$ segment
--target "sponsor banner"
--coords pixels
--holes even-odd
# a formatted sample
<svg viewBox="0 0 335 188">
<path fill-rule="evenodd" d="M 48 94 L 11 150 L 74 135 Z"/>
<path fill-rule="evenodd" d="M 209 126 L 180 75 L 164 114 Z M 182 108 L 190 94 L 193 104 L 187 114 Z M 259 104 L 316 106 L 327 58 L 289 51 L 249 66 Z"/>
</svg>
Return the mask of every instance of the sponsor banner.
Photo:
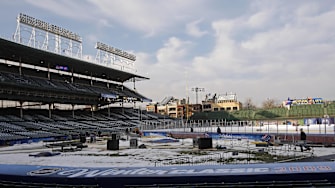
<svg viewBox="0 0 335 188">
<path fill-rule="evenodd" d="M 202 186 L 204 182 L 211 183 L 232 182 L 237 183 L 253 181 L 271 182 L 280 181 L 284 178 L 288 181 L 292 181 L 320 179 L 324 179 L 332 182 L 335 172 L 335 162 L 321 162 L 313 163 L 303 162 L 295 163 L 291 163 L 252 164 L 216 165 L 186 166 L 158 167 L 107 167 L 103 168 L 87 167 L 69 167 L 45 166 L 23 165 L 0 165 L 0 180 L 10 182 L 17 181 L 19 186 L 28 185 L 34 185 L 42 187 L 49 186 L 53 186 L 59 183 L 59 186 L 66 185 L 73 187 L 127 187 L 136 187 L 139 185 L 176 184 L 201 183 Z"/>
<path fill-rule="evenodd" d="M 224 95 L 219 95 L 218 97 L 218 101 L 236 101 L 236 94 L 228 94 Z"/>
<path fill-rule="evenodd" d="M 127 167 L 123 168 L 115 167 L 95 168 L 67 167 L 38 166 L 28 165 L 1 165 L 0 176 L 7 174 L 22 176 L 24 173 L 26 176 L 43 177 L 41 178 L 50 177 L 77 178 L 84 178 L 129 177 L 149 177 L 194 176 L 223 175 L 245 175 L 268 174 L 278 174 L 311 173 L 334 172 L 335 164 L 332 162 L 321 162 L 319 163 L 283 163 L 261 164 L 239 165 L 229 165 L 207 166 L 206 165 L 200 166 L 185 166 L 163 167 Z"/>
<path fill-rule="evenodd" d="M 323 99 L 321 98 L 314 98 L 298 99 L 292 99 L 288 98 L 288 100 L 284 101 L 284 104 L 287 105 L 300 105 L 315 104 L 323 104 Z"/>
</svg>

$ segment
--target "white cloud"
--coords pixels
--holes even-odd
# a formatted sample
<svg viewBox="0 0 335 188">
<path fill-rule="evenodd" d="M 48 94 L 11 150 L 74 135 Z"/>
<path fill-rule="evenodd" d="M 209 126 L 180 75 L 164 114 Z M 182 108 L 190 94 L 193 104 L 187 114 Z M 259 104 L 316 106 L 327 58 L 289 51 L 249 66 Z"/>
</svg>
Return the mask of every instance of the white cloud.
<svg viewBox="0 0 335 188">
<path fill-rule="evenodd" d="M 271 21 L 272 15 L 271 10 L 268 10 L 264 11 L 258 12 L 251 16 L 250 17 L 247 21 L 249 26 L 253 28 L 255 28 L 264 27 L 267 23 Z"/>
<path fill-rule="evenodd" d="M 190 23 L 189 22 L 186 26 L 186 32 L 190 35 L 196 37 L 203 37 L 201 36 L 205 35 L 209 33 L 206 31 L 201 31 L 198 25 L 203 21 L 201 20 L 197 20 L 195 21 L 194 21 Z"/>
<path fill-rule="evenodd" d="M 100 0 L 102 1 L 88 0 L 93 4 L 100 10 L 103 15 L 124 26 L 133 29 L 146 33 L 147 36 L 156 35 L 162 32 L 168 32 L 170 27 L 174 27 L 186 19 L 188 19 L 188 14 L 192 14 L 192 9 L 188 8 L 191 6 L 198 7 L 197 5 L 205 2 L 199 1 L 196 2 L 187 0 L 188 1 L 180 1 L 176 0 L 168 1 L 152 1 L 154 0 L 142 1 L 133 0 L 125 1 L 118 1 Z"/>
<path fill-rule="evenodd" d="M 185 98 L 186 76 L 185 60 L 185 56 L 192 45 L 189 41 L 185 41 L 178 39 L 180 38 L 172 37 L 167 41 L 165 42 L 163 47 L 157 50 L 155 57 L 144 53 L 139 53 L 136 64 L 139 69 L 139 71 L 144 72 L 150 77 L 150 81 L 148 82 L 139 83 L 143 92 L 149 91 L 150 95 L 147 97 L 152 97 L 154 101 L 158 101 L 162 100 L 165 96 L 169 96 L 171 95 L 178 98 Z"/>
<path fill-rule="evenodd" d="M 92 22 L 104 25 L 108 27 L 112 25 L 117 24 L 130 29 L 144 33 L 145 36 L 159 35 L 161 33 L 167 33 L 171 32 L 171 28 L 176 28 L 184 24 L 185 21 L 194 20 L 194 18 L 201 9 L 206 6 L 206 1 L 197 1 L 187 0 L 181 1 L 177 0 L 163 1 L 148 0 L 144 1 L 130 0 L 126 1 L 92 0 L 80 1 L 52 0 L 48 0 L 48 3 L 42 0 L 26 0 L 29 4 L 51 12 L 61 16 L 92 23 Z M 203 33 L 198 30 L 197 35 Z"/>
<path fill-rule="evenodd" d="M 326 10 L 316 10 L 313 8 L 304 8 L 303 13 L 298 4 L 294 12 L 295 17 L 285 20 L 278 20 L 270 15 L 274 15 L 284 18 L 283 7 L 278 7 L 278 10 L 270 13 L 265 11 L 266 7 L 261 7 L 259 11 L 253 12 L 250 16 L 244 15 L 231 19 L 224 19 L 213 22 L 212 27 L 215 32 L 216 42 L 212 51 L 206 56 L 199 56 L 194 59 L 193 64 L 195 73 L 200 76 L 199 81 L 218 92 L 222 91 L 232 91 L 245 98 L 249 97 L 256 98 L 258 103 L 267 98 L 273 96 L 278 96 L 280 101 L 284 99 L 288 96 L 304 97 L 309 96 L 318 96 L 323 95 L 324 98 L 329 98 L 335 94 L 335 90 L 329 90 L 332 72 L 335 68 L 333 51 L 335 50 L 334 34 L 333 34 L 335 23 L 329 20 L 335 16 L 332 9 Z M 268 23 L 272 21 L 278 23 L 276 25 Z M 304 4 L 303 7 L 313 7 Z M 243 40 L 238 36 L 242 36 Z"/>
<path fill-rule="evenodd" d="M 175 37 L 171 37 L 164 45 L 164 48 L 159 49 L 157 53 L 157 57 L 158 63 L 167 63 L 171 65 L 173 63 L 177 63 L 175 62 L 183 58 L 187 52 L 187 50 L 191 43 L 187 41 L 183 41 Z"/>
<path fill-rule="evenodd" d="M 72 1 L 64 0 L 48 0 L 46 4 L 46 0 L 24 0 L 28 3 L 36 7 L 49 11 L 54 14 L 64 17 L 69 18 L 76 20 L 86 21 L 92 21 L 96 18 L 92 15 L 96 15 L 96 13 L 95 9 L 91 4 L 76 0 Z"/>
<path fill-rule="evenodd" d="M 113 25 L 106 19 L 99 19 L 98 22 L 97 22 L 100 27 L 112 27 Z"/>
<path fill-rule="evenodd" d="M 296 12 L 297 17 L 314 16 L 316 15 L 314 14 L 318 14 L 320 6 L 319 5 L 316 1 L 315 3 L 308 3 L 304 4 L 297 8 L 295 12 Z"/>
</svg>

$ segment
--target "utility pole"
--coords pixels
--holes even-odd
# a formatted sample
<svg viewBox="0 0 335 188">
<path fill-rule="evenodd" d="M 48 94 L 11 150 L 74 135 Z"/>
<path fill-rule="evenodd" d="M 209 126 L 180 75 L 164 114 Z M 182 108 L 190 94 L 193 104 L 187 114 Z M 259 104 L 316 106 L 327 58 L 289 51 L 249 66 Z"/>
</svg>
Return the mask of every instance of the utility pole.
<svg viewBox="0 0 335 188">
<path fill-rule="evenodd" d="M 196 104 L 198 104 L 198 92 L 203 92 L 206 90 L 203 88 L 194 87 L 196 88 L 192 88 L 192 91 L 196 93 Z"/>
</svg>

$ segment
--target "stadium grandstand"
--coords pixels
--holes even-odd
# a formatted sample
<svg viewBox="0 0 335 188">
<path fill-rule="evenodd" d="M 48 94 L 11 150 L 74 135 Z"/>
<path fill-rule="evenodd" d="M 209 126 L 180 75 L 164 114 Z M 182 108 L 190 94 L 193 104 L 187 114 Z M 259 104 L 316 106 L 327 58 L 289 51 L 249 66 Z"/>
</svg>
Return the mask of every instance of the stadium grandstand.
<svg viewBox="0 0 335 188">
<path fill-rule="evenodd" d="M 132 66 L 137 57 L 119 49 L 97 42 L 97 55 L 95 61 L 90 61 L 82 55 L 82 41 L 80 36 L 70 31 L 23 14 L 19 14 L 17 27 L 12 39 L 0 38 L 0 146 L 45 141 L 69 141 L 82 139 L 82 135 L 95 134 L 106 135 L 113 140 L 113 136 L 144 127 L 146 130 L 153 129 L 167 129 L 178 124 L 179 128 L 192 128 L 188 135 L 199 136 L 193 130 L 193 125 L 186 121 L 206 120 L 237 120 L 241 122 L 251 120 L 281 120 L 289 118 L 310 118 L 329 117 L 335 115 L 335 104 L 323 104 L 293 106 L 289 109 L 285 108 L 279 108 L 256 110 L 243 110 L 235 99 L 221 100 L 221 106 L 214 106 L 215 109 L 226 109 L 221 111 L 207 112 L 196 112 L 188 119 L 188 108 L 186 108 L 187 116 L 185 125 L 181 119 L 135 108 L 137 103 L 152 101 L 138 92 L 135 85 L 137 81 L 141 81 L 150 79 L 136 73 Z M 0 164 L 0 187 L 291 187 L 334 187 L 334 163 L 329 162 L 311 164 L 307 163 L 283 163 L 243 165 L 216 165 L 212 167 L 205 165 L 198 166 L 162 167 L 122 167 L 86 168 L 58 166 L 25 165 L 15 164 Z M 178 117 L 178 110 L 182 111 L 181 116 L 184 117 L 185 107 L 176 105 L 169 110 Z M 166 97 L 161 103 L 165 105 L 177 101 L 172 97 Z M 128 87 L 124 84 L 133 82 L 134 88 Z M 198 106 L 191 111 L 199 110 Z M 214 124 L 215 128 L 221 124 Z M 211 133 L 202 135 L 207 137 Z"/>
<path fill-rule="evenodd" d="M 108 65 L 108 61 L 116 57 L 128 63 L 135 61 L 136 57 L 128 53 L 101 43 L 97 42 L 97 59 L 102 61 L 90 62 L 82 57 L 81 52 L 70 54 L 63 52 L 68 51 L 74 52 L 74 49 L 68 49 L 75 43 L 81 48 L 81 38 L 73 32 L 57 27 L 59 31 L 52 30 L 48 27 L 38 25 L 41 21 L 23 14 L 18 15 L 18 25 L 13 39 L 0 38 L 0 98 L 1 102 L 0 117 L 0 145 L 8 145 L 52 139 L 60 139 L 75 138 L 84 133 L 97 132 L 104 134 L 109 134 L 139 127 L 141 123 L 158 124 L 162 118 L 166 122 L 169 118 L 151 113 L 147 113 L 136 107 L 136 103 L 152 101 L 135 90 L 135 82 L 150 79 L 127 70 L 127 67 L 118 65 L 119 69 Z M 45 39 L 38 41 L 37 32 L 43 33 Z M 134 88 L 128 88 L 124 83 L 133 82 Z M 51 42 L 45 40 L 53 38 L 58 45 L 53 46 Z M 101 59 L 100 55 L 104 56 L 108 55 L 109 59 Z M 67 47 L 60 46 L 66 43 Z M 24 35 L 23 30 L 29 35 Z"/>
</svg>

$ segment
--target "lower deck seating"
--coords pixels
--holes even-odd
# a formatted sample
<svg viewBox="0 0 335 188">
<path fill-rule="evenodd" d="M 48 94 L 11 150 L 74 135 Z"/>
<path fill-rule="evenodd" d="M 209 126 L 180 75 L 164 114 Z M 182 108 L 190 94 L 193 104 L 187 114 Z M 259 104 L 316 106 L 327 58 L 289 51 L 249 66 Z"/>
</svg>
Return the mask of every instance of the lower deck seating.
<svg viewBox="0 0 335 188">
<path fill-rule="evenodd" d="M 33 109 L 24 111 L 23 119 L 19 117 L 19 109 L 13 108 L 15 109 L 8 108 L 10 109 L 0 109 L 0 145 L 8 145 L 9 141 L 12 143 L 16 143 L 21 141 L 28 142 L 35 139 L 39 140 L 57 138 L 78 138 L 80 134 L 88 134 L 92 133 L 96 134 L 100 133 L 105 135 L 117 132 L 125 132 L 126 129 L 138 127 L 145 121 L 150 122 L 153 124 L 159 124 L 160 122 L 174 121 L 171 118 L 153 114 L 147 114 L 146 119 L 141 121 L 138 117 L 138 113 L 134 113 L 132 108 L 111 108 L 109 112 L 105 109 L 96 112 L 92 114 L 90 111 L 78 110 L 74 112 L 70 111 L 63 111 L 59 110 L 52 113 L 51 117 L 46 116 L 48 110 L 37 110 Z"/>
</svg>

